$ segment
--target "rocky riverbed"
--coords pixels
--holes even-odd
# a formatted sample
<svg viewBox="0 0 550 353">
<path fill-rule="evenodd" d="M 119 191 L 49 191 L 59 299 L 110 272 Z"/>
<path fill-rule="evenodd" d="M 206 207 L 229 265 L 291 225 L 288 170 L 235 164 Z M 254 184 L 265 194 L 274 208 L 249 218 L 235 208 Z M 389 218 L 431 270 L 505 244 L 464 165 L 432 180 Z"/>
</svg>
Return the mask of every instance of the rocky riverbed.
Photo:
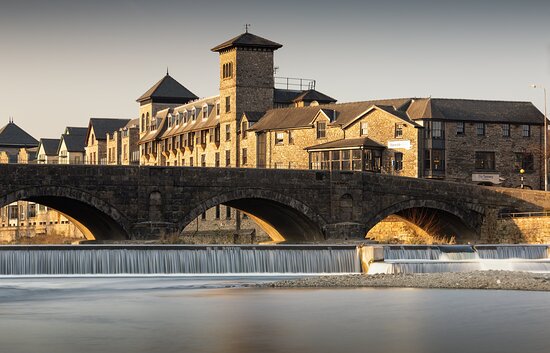
<svg viewBox="0 0 550 353">
<path fill-rule="evenodd" d="M 474 272 L 442 273 L 396 274 L 381 274 L 369 275 L 361 274 L 311 277 L 293 280 L 286 280 L 262 284 L 258 286 L 265 287 L 292 288 L 340 288 L 363 287 L 393 287 L 426 288 L 473 289 L 523 290 L 530 291 L 550 291 L 550 274 L 536 274 L 524 272 L 500 271 L 476 271 Z"/>
</svg>

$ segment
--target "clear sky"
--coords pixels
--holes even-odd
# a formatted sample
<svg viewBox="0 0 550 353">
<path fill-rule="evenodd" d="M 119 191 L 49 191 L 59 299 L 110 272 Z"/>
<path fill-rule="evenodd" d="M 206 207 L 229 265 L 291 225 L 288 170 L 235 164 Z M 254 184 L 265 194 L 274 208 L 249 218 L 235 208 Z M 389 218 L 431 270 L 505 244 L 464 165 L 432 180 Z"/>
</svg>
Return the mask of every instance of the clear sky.
<svg viewBox="0 0 550 353">
<path fill-rule="evenodd" d="M 2 4 L 0 12 L 0 127 L 12 116 L 16 123 L 36 138 L 58 137 L 66 126 L 87 126 L 89 117 L 137 117 L 138 104 L 134 100 L 165 75 L 167 65 L 172 76 L 198 96 L 204 97 L 218 94 L 218 54 L 210 51 L 212 47 L 243 32 L 245 23 L 251 23 L 251 32 L 285 45 L 275 53 L 275 65 L 279 67 L 278 76 L 312 78 L 317 80 L 317 89 L 343 102 L 396 97 L 434 97 L 532 101 L 543 110 L 543 92 L 529 87 L 534 82 L 550 87 L 550 1 L 419 0 L 353 1 L 300 0 L 250 1 L 101 0 L 89 1 L 65 0 L 21 0 Z"/>
</svg>

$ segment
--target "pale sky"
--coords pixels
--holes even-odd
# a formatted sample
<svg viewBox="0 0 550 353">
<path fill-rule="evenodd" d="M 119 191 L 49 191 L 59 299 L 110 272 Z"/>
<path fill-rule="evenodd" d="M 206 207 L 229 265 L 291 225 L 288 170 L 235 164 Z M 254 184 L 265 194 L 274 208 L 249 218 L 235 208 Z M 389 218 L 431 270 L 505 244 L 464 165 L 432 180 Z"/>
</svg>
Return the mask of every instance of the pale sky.
<svg viewBox="0 0 550 353">
<path fill-rule="evenodd" d="M 275 65 L 279 67 L 278 76 L 299 77 L 317 79 L 317 89 L 343 102 L 402 97 L 426 97 L 532 101 L 543 111 L 543 91 L 528 87 L 535 82 L 550 87 L 550 1 L 419 0 L 353 1 L 300 0 L 256 1 L 179 1 L 107 0 L 85 1 L 63 0 L 21 0 L 1 6 L 0 14 L 0 127 L 12 116 L 17 124 L 36 138 L 59 137 L 65 126 L 86 126 L 90 117 L 137 117 L 138 105 L 134 100 L 165 75 L 167 66 L 172 76 L 199 97 L 218 95 L 218 54 L 211 52 L 211 48 L 243 32 L 245 22 L 252 25 L 250 32 L 284 45 L 275 53 Z"/>
</svg>

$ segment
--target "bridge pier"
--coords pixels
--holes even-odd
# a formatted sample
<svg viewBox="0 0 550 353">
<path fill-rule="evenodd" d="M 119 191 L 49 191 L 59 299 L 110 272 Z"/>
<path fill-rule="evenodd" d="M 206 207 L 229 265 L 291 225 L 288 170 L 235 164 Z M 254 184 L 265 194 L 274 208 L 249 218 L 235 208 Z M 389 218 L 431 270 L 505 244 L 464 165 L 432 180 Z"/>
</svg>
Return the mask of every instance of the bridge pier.
<svg viewBox="0 0 550 353">
<path fill-rule="evenodd" d="M 130 235 L 131 239 L 136 240 L 156 240 L 163 236 L 167 236 L 173 234 L 178 234 L 178 229 L 177 224 L 172 223 L 168 222 L 159 222 L 147 221 L 145 222 L 135 223 L 132 228 L 132 234 Z"/>
<path fill-rule="evenodd" d="M 325 239 L 328 241 L 356 240 L 358 241 L 365 240 L 366 232 L 366 228 L 364 224 L 352 222 L 341 222 L 339 223 L 327 224 L 323 230 L 325 235 Z"/>
</svg>

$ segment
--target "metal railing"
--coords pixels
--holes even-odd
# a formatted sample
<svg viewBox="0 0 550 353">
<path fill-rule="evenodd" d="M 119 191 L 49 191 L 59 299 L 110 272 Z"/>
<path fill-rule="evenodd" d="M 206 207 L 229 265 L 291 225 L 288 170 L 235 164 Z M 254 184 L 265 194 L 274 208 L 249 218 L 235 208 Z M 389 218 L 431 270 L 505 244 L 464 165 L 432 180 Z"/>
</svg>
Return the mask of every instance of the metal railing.
<svg viewBox="0 0 550 353">
<path fill-rule="evenodd" d="M 301 90 L 299 91 L 308 90 L 315 90 L 316 81 L 312 79 L 295 78 L 285 77 L 274 77 L 275 88 L 285 89 L 290 90 Z"/>
<path fill-rule="evenodd" d="M 538 217 L 550 217 L 550 211 L 540 211 L 536 212 L 517 212 L 503 213 L 499 214 L 499 219 L 508 218 L 517 218 Z"/>
</svg>

